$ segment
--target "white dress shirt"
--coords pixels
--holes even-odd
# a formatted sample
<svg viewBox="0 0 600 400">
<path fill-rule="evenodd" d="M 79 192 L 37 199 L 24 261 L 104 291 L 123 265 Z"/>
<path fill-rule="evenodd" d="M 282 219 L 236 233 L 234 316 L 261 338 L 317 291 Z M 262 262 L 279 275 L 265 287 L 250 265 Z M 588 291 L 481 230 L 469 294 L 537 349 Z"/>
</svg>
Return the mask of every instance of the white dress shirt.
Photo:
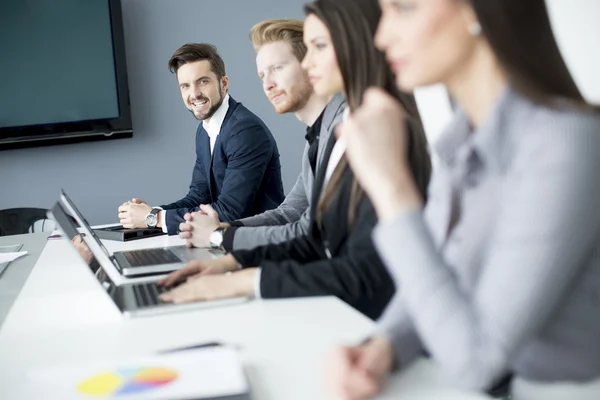
<svg viewBox="0 0 600 400">
<path fill-rule="evenodd" d="M 211 156 L 212 156 L 214 148 L 217 138 L 220 133 L 222 125 L 226 116 L 229 106 L 229 94 L 226 94 L 223 99 L 222 103 L 213 115 L 208 121 L 204 120 L 202 124 L 208 135 L 210 140 L 210 146 Z M 161 221 L 162 231 L 167 234 L 166 217 L 167 211 L 159 213 L 161 214 Z"/>
<path fill-rule="evenodd" d="M 340 161 L 345 152 L 347 145 L 345 137 L 341 137 L 336 140 L 333 148 L 328 162 L 324 181 L 322 187 L 326 188 L 329 181 L 332 175 Z M 346 108 L 343 113 L 343 121 L 345 121 L 350 117 L 350 112 L 349 108 Z"/>
<path fill-rule="evenodd" d="M 210 144 L 211 156 L 212 156 L 214 148 L 215 143 L 217 138 L 220 133 L 221 129 L 223 123 L 229 107 L 229 96 L 230 95 L 226 94 L 221 105 L 213 115 L 208 121 L 204 120 L 202 124 L 208 135 L 210 140 Z"/>
</svg>

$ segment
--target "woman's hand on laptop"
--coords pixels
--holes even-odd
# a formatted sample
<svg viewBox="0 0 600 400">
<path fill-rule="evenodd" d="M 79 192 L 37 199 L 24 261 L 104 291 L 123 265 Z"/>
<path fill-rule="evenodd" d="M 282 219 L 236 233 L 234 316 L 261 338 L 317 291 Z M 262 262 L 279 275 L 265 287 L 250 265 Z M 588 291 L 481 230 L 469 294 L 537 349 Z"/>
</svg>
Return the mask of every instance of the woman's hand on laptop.
<svg viewBox="0 0 600 400">
<path fill-rule="evenodd" d="M 176 283 L 185 279 L 189 279 L 205 275 L 223 274 L 238 270 L 238 264 L 234 257 L 230 255 L 225 256 L 214 260 L 194 260 L 189 262 L 185 267 L 173 272 L 163 279 L 157 282 L 157 285 L 170 287 Z"/>
<path fill-rule="evenodd" d="M 165 302 L 182 303 L 198 301 L 205 301 L 229 298 L 235 297 L 250 296 L 254 294 L 254 288 L 256 277 L 256 268 L 248 268 L 230 274 L 194 276 L 194 278 L 160 295 L 160 299 Z"/>
</svg>

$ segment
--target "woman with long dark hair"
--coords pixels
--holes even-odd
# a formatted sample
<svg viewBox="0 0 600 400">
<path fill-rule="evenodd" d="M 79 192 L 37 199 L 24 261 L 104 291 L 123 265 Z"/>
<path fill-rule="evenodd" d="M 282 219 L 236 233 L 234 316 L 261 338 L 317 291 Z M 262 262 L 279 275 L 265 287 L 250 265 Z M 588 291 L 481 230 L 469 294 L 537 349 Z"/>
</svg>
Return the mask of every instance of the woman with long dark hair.
<svg viewBox="0 0 600 400">
<path fill-rule="evenodd" d="M 593 399 L 600 395 L 600 173 L 600 117 L 591 105 L 586 104 L 567 69 L 554 40 L 544 0 L 380 0 L 384 12 L 374 41 L 396 73 L 396 85 L 403 90 L 443 82 L 461 108 L 434 148 L 441 160 L 429 186 L 427 207 L 407 165 L 402 106 L 380 89 L 367 90 L 362 106 L 337 131 L 347 142 L 346 154 L 358 181 L 372 200 L 380 221 L 374 233 L 375 245 L 395 279 L 399 292 L 378 324 L 379 332 L 361 346 L 338 348 L 330 358 L 328 381 L 340 398 L 361 399 L 377 393 L 388 371 L 405 366 L 425 351 L 462 387 L 486 390 L 508 371 L 514 374 L 512 389 L 513 399 Z"/>
<path fill-rule="evenodd" d="M 370 201 L 356 182 L 344 156 L 343 143 L 337 143 L 333 134 L 325 149 L 322 165 L 316 172 L 311 213 L 311 227 L 308 235 L 277 245 L 264 246 L 251 250 L 235 251 L 219 260 L 195 262 L 168 277 L 163 283 L 169 285 L 183 277 L 195 274 L 199 276 L 163 295 L 165 301 L 191 301 L 235 296 L 254 295 L 269 298 L 334 295 L 371 318 L 378 318 L 391 298 L 395 290 L 391 277 L 375 251 L 371 238 L 376 216 Z M 394 84 L 394 77 L 381 52 L 376 49 L 372 41 L 381 13 L 376 0 L 319 0 L 307 5 L 304 35 L 307 51 L 303 64 L 318 95 L 328 97 L 342 92 L 351 112 L 358 107 L 366 87 L 374 86 L 380 88 L 401 103 L 406 116 L 404 120 L 410 143 L 406 150 L 413 176 L 424 196 L 429 177 L 430 164 L 423 132 L 413 97 L 398 91 Z"/>
</svg>

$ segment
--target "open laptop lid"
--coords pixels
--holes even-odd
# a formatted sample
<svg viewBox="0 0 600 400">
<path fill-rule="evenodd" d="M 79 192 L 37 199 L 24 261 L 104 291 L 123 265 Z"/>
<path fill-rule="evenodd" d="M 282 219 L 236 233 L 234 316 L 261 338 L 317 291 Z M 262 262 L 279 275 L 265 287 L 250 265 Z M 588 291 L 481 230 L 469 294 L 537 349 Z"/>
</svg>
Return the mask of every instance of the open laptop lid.
<svg viewBox="0 0 600 400">
<path fill-rule="evenodd" d="M 112 280 L 106 275 L 100 265 L 87 243 L 86 243 L 78 230 L 78 224 L 68 213 L 60 202 L 57 202 L 51 210 L 49 215 L 57 224 L 60 228 L 70 240 L 71 243 L 81 257 L 98 279 L 104 287 L 104 282 L 112 284 Z"/>
<path fill-rule="evenodd" d="M 85 234 L 84 240 L 85 242 L 103 270 L 113 283 L 121 282 L 121 277 L 119 271 L 117 270 L 118 266 L 115 262 L 113 258 L 97 236 L 87 221 L 71 200 L 66 194 L 64 190 L 61 190 L 60 202 L 64 208 L 65 211 L 73 216 Z"/>
</svg>

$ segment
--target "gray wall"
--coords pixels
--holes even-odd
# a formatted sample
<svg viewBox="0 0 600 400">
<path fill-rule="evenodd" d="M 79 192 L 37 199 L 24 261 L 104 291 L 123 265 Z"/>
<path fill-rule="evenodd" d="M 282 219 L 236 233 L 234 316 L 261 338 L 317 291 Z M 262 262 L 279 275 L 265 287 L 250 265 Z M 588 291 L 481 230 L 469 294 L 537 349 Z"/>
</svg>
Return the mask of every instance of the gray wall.
<svg viewBox="0 0 600 400">
<path fill-rule="evenodd" d="M 134 137 L 130 139 L 5 151 L 0 152 L 0 209 L 16 207 L 34 207 L 49 208 L 57 198 L 60 188 L 64 188 L 92 224 L 115 222 L 117 206 L 135 195 L 155 205 L 177 200 L 187 193 L 195 158 L 194 135 L 198 123 L 183 105 L 175 78 L 168 70 L 167 62 L 174 50 L 185 42 L 208 42 L 216 45 L 225 61 L 230 83 L 230 94 L 264 120 L 275 136 L 281 155 L 283 179 L 286 192 L 290 190 L 300 171 L 301 156 L 304 143 L 304 127 L 291 115 L 276 115 L 263 93 L 255 68 L 255 55 L 248 37 L 248 31 L 254 23 L 270 18 L 303 18 L 302 7 L 304 0 L 122 0 Z"/>
</svg>

